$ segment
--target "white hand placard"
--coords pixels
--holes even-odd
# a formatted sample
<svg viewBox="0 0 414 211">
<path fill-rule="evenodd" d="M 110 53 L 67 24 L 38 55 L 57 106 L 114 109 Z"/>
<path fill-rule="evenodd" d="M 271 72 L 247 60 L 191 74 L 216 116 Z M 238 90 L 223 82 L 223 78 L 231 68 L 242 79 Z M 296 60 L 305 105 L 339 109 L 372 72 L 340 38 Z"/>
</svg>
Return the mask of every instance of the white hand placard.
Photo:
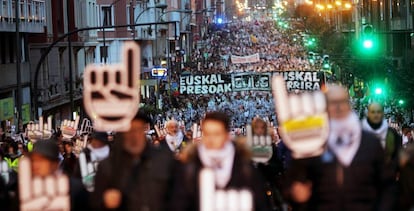
<svg viewBox="0 0 414 211">
<path fill-rule="evenodd" d="M 253 202 L 253 197 L 252 193 L 248 190 L 244 189 L 240 190 L 216 190 L 215 185 L 216 187 L 215 180 L 214 171 L 210 169 L 205 168 L 200 171 L 199 179 L 200 183 L 200 211 L 254 211 Z"/>
<path fill-rule="evenodd" d="M 93 130 L 93 128 L 92 124 L 90 120 L 86 118 L 84 118 L 81 125 L 80 131 L 80 135 L 87 135 L 92 134 Z"/>
<path fill-rule="evenodd" d="M 74 149 L 74 153 L 77 155 L 79 155 L 82 151 L 85 147 L 86 148 L 88 141 L 88 135 L 84 135 L 83 137 L 78 137 L 76 140 Z"/>
<path fill-rule="evenodd" d="M 326 109 L 326 102 L 324 94 L 322 92 L 318 91 L 311 93 L 296 94 L 288 95 L 283 77 L 279 76 L 274 76 L 272 83 L 273 96 L 275 101 L 277 117 L 279 124 L 279 132 L 285 145 L 292 150 L 292 156 L 295 158 L 303 158 L 317 156 L 323 153 L 326 141 L 328 137 L 329 129 L 328 115 Z"/>
<path fill-rule="evenodd" d="M 252 152 L 252 160 L 259 163 L 266 163 L 269 161 L 273 154 L 272 141 L 272 137 L 268 134 L 265 136 L 258 136 L 253 134 L 252 126 L 247 124 L 246 129 L 246 133 L 247 143 L 250 148 Z"/>
<path fill-rule="evenodd" d="M 41 211 L 50 210 L 69 211 L 70 209 L 69 182 L 68 177 L 62 174 L 58 175 L 52 175 L 45 178 L 36 177 L 32 177 L 31 170 L 31 163 L 29 159 L 30 158 L 22 157 L 19 163 L 19 177 L 18 179 L 19 189 L 20 211 Z"/>
<path fill-rule="evenodd" d="M 50 139 L 53 133 L 52 124 L 52 118 L 50 115 L 47 119 L 47 123 L 44 123 L 44 120 L 42 116 L 40 116 L 39 119 L 38 123 L 34 123 L 32 120 L 27 126 L 27 134 L 29 138 L 33 143 L 37 141 L 38 140 L 46 139 Z"/>
<path fill-rule="evenodd" d="M 77 131 L 79 123 L 79 117 L 78 115 L 74 121 L 68 120 L 66 120 L 62 121 L 61 126 L 62 135 L 64 140 L 69 140 L 76 136 L 77 135 Z"/>
<path fill-rule="evenodd" d="M 194 123 L 192 128 L 193 136 L 193 142 L 198 141 L 201 139 L 202 134 L 200 126 L 196 123 Z"/>
<path fill-rule="evenodd" d="M 87 161 L 85 152 L 81 152 L 79 156 L 79 160 L 80 168 L 81 173 L 82 181 L 86 188 L 89 192 L 93 192 L 94 190 L 94 180 L 97 169 L 98 163 L 97 159 L 93 157 L 93 154 L 90 155 L 91 157 L 89 162 Z"/>
<path fill-rule="evenodd" d="M 86 112 L 94 119 L 94 129 L 101 131 L 119 131 L 121 132 L 129 130 L 131 121 L 134 117 L 138 110 L 140 98 L 139 92 L 140 64 L 141 59 L 140 52 L 140 48 L 136 43 L 132 42 L 125 42 L 123 50 L 123 62 L 115 65 L 105 65 L 101 66 L 95 65 L 88 65 L 85 70 L 83 97 Z"/>
<path fill-rule="evenodd" d="M 2 176 L 5 183 L 6 184 L 8 184 L 10 179 L 10 173 L 7 162 L 3 160 L 3 161 L 0 162 L 0 175 Z"/>
<path fill-rule="evenodd" d="M 155 125 L 154 128 L 159 138 L 160 137 L 165 137 L 167 134 L 166 130 L 164 129 L 166 128 L 162 128 L 161 126 L 161 128 L 157 125 Z"/>
</svg>

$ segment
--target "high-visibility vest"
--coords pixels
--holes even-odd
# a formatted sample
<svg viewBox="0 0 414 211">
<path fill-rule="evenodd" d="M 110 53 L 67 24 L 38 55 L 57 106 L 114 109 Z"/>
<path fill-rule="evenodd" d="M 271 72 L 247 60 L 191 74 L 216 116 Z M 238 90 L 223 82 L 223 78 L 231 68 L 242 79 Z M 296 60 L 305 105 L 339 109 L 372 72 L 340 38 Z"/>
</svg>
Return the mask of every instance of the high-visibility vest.
<svg viewBox="0 0 414 211">
<path fill-rule="evenodd" d="M 27 144 L 28 153 L 29 151 L 30 153 L 33 149 L 33 144 L 30 140 Z"/>
<path fill-rule="evenodd" d="M 17 172 L 18 170 L 19 158 L 15 158 L 13 161 L 11 158 L 7 158 L 7 157 L 3 159 L 7 162 L 9 168 L 12 169 Z"/>
</svg>

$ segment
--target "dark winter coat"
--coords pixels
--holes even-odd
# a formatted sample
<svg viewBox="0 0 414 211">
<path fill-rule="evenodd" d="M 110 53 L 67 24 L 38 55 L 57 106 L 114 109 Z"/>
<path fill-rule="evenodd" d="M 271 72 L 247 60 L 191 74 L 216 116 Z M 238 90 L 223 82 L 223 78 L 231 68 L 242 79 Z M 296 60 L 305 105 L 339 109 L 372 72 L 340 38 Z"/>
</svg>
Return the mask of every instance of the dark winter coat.
<svg viewBox="0 0 414 211">
<path fill-rule="evenodd" d="M 384 156 L 384 152 L 378 139 L 373 135 L 367 132 L 363 132 L 360 146 L 350 166 L 344 167 L 338 162 L 333 153 L 328 151 L 319 157 L 309 159 L 297 160 L 292 160 L 292 168 L 288 171 L 288 178 L 292 180 L 289 182 L 302 181 L 312 181 L 312 196 L 310 200 L 307 204 L 295 207 L 295 210 L 340 211 L 373 211 L 379 210 L 390 211 L 394 210 L 396 190 L 394 182 L 392 167 L 385 165 Z"/>
<path fill-rule="evenodd" d="M 203 166 L 198 155 L 197 145 L 193 145 L 184 152 L 183 159 L 181 165 L 177 168 L 174 185 L 174 191 L 169 211 L 194 211 L 199 210 L 200 203 L 199 198 L 199 174 L 203 167 Z M 255 210 L 269 210 L 269 206 L 266 197 L 264 181 L 262 177 L 252 165 L 250 154 L 247 149 L 237 143 L 236 146 L 235 154 L 231 178 L 225 189 L 241 189 L 245 188 L 252 191 Z"/>
<path fill-rule="evenodd" d="M 169 200 L 172 182 L 172 175 L 175 161 L 171 154 L 159 149 L 154 148 L 148 143 L 139 160 L 134 162 L 131 156 L 119 146 L 120 144 L 116 143 L 110 156 L 106 159 L 100 162 L 97 173 L 95 177 L 95 191 L 92 195 L 91 203 L 94 210 L 107 210 L 104 208 L 103 195 L 106 190 L 114 188 L 118 190 L 122 193 L 122 201 L 121 206 L 116 210 L 151 211 L 165 211 L 167 202 Z"/>
</svg>

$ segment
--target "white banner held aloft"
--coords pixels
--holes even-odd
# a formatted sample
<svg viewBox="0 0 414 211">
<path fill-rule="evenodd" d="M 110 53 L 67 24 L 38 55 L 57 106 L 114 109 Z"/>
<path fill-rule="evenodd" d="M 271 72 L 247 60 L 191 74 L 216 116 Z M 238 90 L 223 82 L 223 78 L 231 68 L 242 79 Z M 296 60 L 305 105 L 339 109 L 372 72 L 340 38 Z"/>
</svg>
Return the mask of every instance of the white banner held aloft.
<svg viewBox="0 0 414 211">
<path fill-rule="evenodd" d="M 246 56 L 236 56 L 232 55 L 231 58 L 231 62 L 234 64 L 240 64 L 251 63 L 255 63 L 260 61 L 260 57 L 259 53 L 255 53 L 257 54 L 254 54 Z"/>
</svg>

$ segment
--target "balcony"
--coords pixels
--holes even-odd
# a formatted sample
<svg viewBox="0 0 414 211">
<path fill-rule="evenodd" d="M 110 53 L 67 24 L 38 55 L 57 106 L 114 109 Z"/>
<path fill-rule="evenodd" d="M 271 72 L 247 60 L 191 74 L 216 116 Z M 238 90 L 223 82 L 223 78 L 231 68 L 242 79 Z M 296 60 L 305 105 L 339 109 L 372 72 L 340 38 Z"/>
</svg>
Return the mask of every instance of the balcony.
<svg viewBox="0 0 414 211">
<path fill-rule="evenodd" d="M 45 24 L 44 22 L 40 21 L 31 20 L 27 19 L 27 20 L 22 18 L 20 24 L 20 32 L 27 33 L 43 33 Z M 7 18 L 1 17 L 0 20 L 0 32 L 15 32 L 16 30 L 16 26 L 14 20 Z"/>
</svg>

